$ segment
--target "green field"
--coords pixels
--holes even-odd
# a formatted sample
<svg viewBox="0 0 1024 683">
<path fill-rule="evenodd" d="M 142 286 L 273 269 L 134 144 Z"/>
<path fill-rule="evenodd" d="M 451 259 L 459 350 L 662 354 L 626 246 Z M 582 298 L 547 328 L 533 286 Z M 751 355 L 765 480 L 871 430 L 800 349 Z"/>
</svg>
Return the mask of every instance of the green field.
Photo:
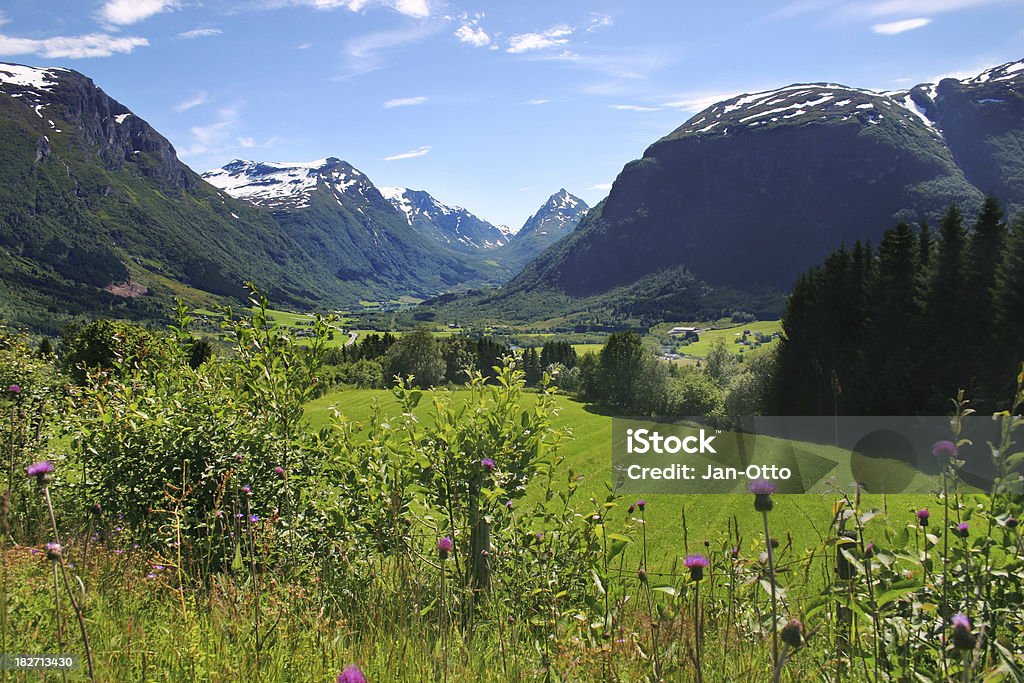
<svg viewBox="0 0 1024 683">
<path fill-rule="evenodd" d="M 716 341 L 720 339 L 724 340 L 731 351 L 736 354 L 752 352 L 750 348 L 735 343 L 747 329 L 752 333 L 771 334 L 775 332 L 781 332 L 781 321 L 760 321 L 705 330 L 699 333 L 699 341 L 680 347 L 679 352 L 687 356 L 698 358 L 702 358 L 707 355 Z M 667 323 L 659 325 L 652 329 L 648 337 L 656 342 L 665 337 L 670 329 L 678 325 L 687 325 L 699 327 L 704 325 L 697 323 Z M 778 342 L 773 342 L 761 345 L 759 350 L 773 346 Z"/>
<path fill-rule="evenodd" d="M 730 522 L 735 519 L 747 550 L 763 536 L 761 516 L 753 510 L 751 495 L 704 495 L 652 494 L 643 496 L 647 501 L 646 515 L 651 568 L 666 570 L 689 551 L 703 550 L 705 540 L 716 550 L 731 546 L 726 535 Z M 555 480 L 566 483 L 571 473 L 583 477 L 575 506 L 581 511 L 589 509 L 585 504 L 590 497 L 603 502 L 607 494 L 606 484 L 611 478 L 612 418 L 572 399 L 558 396 L 559 415 L 555 426 L 572 431 L 572 439 L 565 442 L 560 452 L 564 459 Z M 829 536 L 833 503 L 839 496 L 826 492 L 776 496 L 776 512 L 772 519 L 784 521 L 784 527 L 772 530 L 786 545 L 790 540 L 799 553 L 818 546 Z M 306 413 L 312 427 L 317 428 L 329 424 L 332 406 L 350 421 L 365 423 L 375 402 L 379 403 L 385 416 L 397 414 L 398 406 L 390 392 L 385 390 L 346 390 L 327 395 L 308 404 Z M 913 520 L 913 511 L 932 500 L 929 494 L 864 495 L 864 507 L 885 510 L 896 519 Z M 837 463 L 832 475 L 840 485 L 847 486 L 853 481 L 847 452 L 828 446 L 810 445 L 807 449 Z M 422 419 L 429 419 L 431 401 L 423 399 L 415 412 Z M 913 490 L 931 490 L 930 482 L 919 474 Z M 614 513 L 624 524 L 627 520 L 626 509 Z M 535 400 L 535 394 L 527 394 L 525 401 Z M 623 507 L 633 501 L 632 497 L 622 501 Z M 539 491 L 534 490 L 530 496 L 536 499 Z"/>
</svg>

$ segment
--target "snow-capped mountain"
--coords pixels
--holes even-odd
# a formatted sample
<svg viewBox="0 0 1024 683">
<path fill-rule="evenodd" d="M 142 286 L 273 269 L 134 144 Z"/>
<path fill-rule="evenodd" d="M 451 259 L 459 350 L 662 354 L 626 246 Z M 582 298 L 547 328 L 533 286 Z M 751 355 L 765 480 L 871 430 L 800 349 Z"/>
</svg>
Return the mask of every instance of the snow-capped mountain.
<svg viewBox="0 0 1024 683">
<path fill-rule="evenodd" d="M 508 243 L 513 232 L 505 226 L 496 226 L 480 218 L 463 208 L 442 203 L 425 191 L 396 187 L 380 187 L 380 193 L 405 216 L 408 223 L 413 229 L 436 240 L 451 249 L 468 252 L 495 249 Z"/>
<path fill-rule="evenodd" d="M 349 198 L 356 198 L 363 201 L 377 193 L 376 189 L 364 174 L 346 162 L 334 157 L 309 162 L 261 162 L 236 159 L 221 168 L 208 171 L 201 175 L 205 180 L 234 197 L 265 208 L 276 209 L 296 209 L 310 206 L 312 194 L 321 188 L 332 194 L 339 204 Z"/>
<path fill-rule="evenodd" d="M 489 295 L 483 306 L 521 314 L 524 320 L 537 313 L 536 301 L 554 302 L 539 314 L 550 317 L 593 308 L 596 302 L 625 301 L 620 312 L 663 319 L 697 319 L 742 309 L 763 316 L 776 315 L 796 277 L 842 245 L 877 241 L 899 221 L 937 223 L 952 201 L 967 215 L 975 213 L 987 193 L 996 196 L 1010 215 L 1024 207 L 1024 60 L 996 66 L 968 79 L 949 78 L 899 91 L 882 92 L 832 83 L 797 84 L 739 96 L 711 105 L 647 148 L 643 157 L 624 166 L 605 201 L 589 212 L 575 231 L 531 261 L 498 295 Z"/>
<path fill-rule="evenodd" d="M 512 238 L 509 244 L 498 253 L 503 262 L 517 270 L 548 247 L 573 231 L 589 210 L 589 205 L 563 188 L 548 198 L 544 204 L 526 221 L 522 227 Z"/>
</svg>

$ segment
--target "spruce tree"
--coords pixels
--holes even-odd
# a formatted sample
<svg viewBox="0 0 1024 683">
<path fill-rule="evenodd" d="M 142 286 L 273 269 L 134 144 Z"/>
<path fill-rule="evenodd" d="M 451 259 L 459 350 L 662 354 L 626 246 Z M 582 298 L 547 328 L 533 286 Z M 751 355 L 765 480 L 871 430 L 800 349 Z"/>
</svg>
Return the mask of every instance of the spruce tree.
<svg viewBox="0 0 1024 683">
<path fill-rule="evenodd" d="M 996 285 L 996 272 L 1001 259 L 1006 237 L 1006 227 L 998 200 L 990 196 L 986 200 L 975 224 L 970 243 L 967 286 L 966 293 L 969 298 L 968 313 L 965 326 L 968 344 L 967 358 L 972 375 L 980 386 L 978 395 L 972 396 L 987 409 L 991 407 L 993 383 L 997 378 L 992 377 L 993 367 L 985 360 L 990 357 L 994 326 L 993 291 Z"/>
<path fill-rule="evenodd" d="M 993 297 L 994 320 L 995 324 L 991 357 L 992 392 L 997 403 L 1004 407 L 1012 395 L 1024 355 L 1024 211 L 1015 217 L 1009 229 L 1002 258 L 997 269 Z"/>
<path fill-rule="evenodd" d="M 948 411 L 949 400 L 962 388 L 968 389 L 972 379 L 969 362 L 966 356 L 968 349 L 964 327 L 968 312 L 969 301 L 966 292 L 967 238 L 960 211 L 955 204 L 950 206 L 940 225 L 940 239 L 936 253 L 926 305 L 924 329 L 927 341 L 922 358 L 922 379 L 928 398 L 926 407 L 931 412 L 942 414 Z"/>
</svg>

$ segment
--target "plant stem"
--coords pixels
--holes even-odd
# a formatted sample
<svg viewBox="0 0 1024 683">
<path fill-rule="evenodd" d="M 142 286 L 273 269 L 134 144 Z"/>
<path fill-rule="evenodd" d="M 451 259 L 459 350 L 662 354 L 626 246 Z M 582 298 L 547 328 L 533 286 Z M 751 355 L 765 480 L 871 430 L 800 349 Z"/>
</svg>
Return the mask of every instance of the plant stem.
<svg viewBox="0 0 1024 683">
<path fill-rule="evenodd" d="M 777 600 L 775 580 L 774 561 L 767 511 L 762 511 L 763 523 L 767 550 L 771 600 L 771 613 L 772 619 L 771 623 L 772 639 L 772 657 L 773 669 L 778 669 L 779 657 L 778 649 L 777 616 Z"/>
</svg>

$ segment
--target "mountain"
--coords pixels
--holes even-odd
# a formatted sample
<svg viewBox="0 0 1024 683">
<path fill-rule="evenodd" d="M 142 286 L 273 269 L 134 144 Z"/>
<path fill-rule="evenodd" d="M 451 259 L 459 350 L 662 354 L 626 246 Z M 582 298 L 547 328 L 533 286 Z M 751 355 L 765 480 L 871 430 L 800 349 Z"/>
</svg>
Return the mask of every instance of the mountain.
<svg viewBox="0 0 1024 683">
<path fill-rule="evenodd" d="M 563 188 L 554 194 L 525 222 L 523 226 L 511 239 L 507 245 L 496 253 L 496 257 L 504 264 L 517 271 L 548 247 L 572 232 L 589 210 L 589 206 L 581 199 L 571 194 Z"/>
<path fill-rule="evenodd" d="M 178 160 L 173 146 L 148 123 L 102 91 L 90 79 L 72 70 L 0 64 L 0 281 L 0 320 L 52 333 L 72 316 L 82 313 L 149 319 L 161 318 L 173 296 L 242 297 L 244 280 L 256 280 L 281 304 L 306 307 L 325 297 L 337 297 L 338 289 L 290 235 L 266 213 L 234 200 L 213 188 Z"/>
<path fill-rule="evenodd" d="M 512 234 L 511 230 L 505 226 L 496 226 L 480 218 L 463 208 L 444 204 L 425 191 L 394 187 L 380 187 L 380 192 L 391 204 L 405 216 L 408 223 L 414 230 L 435 240 L 447 248 L 468 253 L 497 249 L 507 244 Z"/>
<path fill-rule="evenodd" d="M 234 160 L 222 168 L 206 172 L 201 177 L 231 196 L 267 211 L 303 249 L 316 256 L 317 262 L 337 278 L 346 292 L 362 298 L 389 299 L 404 295 L 425 297 L 470 283 L 498 282 L 503 273 L 498 267 L 450 250 L 433 235 L 416 229 L 405 214 L 383 195 L 367 176 L 345 161 L 332 157 L 311 162 L 287 163 Z"/>
<path fill-rule="evenodd" d="M 878 238 L 899 220 L 935 222 L 952 201 L 970 215 L 988 192 L 995 193 L 1013 211 L 1024 206 L 1024 61 L 995 67 L 974 78 L 920 85 L 906 91 L 885 93 L 828 83 L 801 84 L 735 97 L 707 108 L 650 147 L 620 172 L 607 198 L 583 219 L 576 231 L 544 252 L 501 290 L 461 304 L 462 312 L 527 320 L 601 309 L 604 316 L 645 320 L 714 317 L 736 311 L 775 316 L 795 278 L 841 245 Z"/>
</svg>

